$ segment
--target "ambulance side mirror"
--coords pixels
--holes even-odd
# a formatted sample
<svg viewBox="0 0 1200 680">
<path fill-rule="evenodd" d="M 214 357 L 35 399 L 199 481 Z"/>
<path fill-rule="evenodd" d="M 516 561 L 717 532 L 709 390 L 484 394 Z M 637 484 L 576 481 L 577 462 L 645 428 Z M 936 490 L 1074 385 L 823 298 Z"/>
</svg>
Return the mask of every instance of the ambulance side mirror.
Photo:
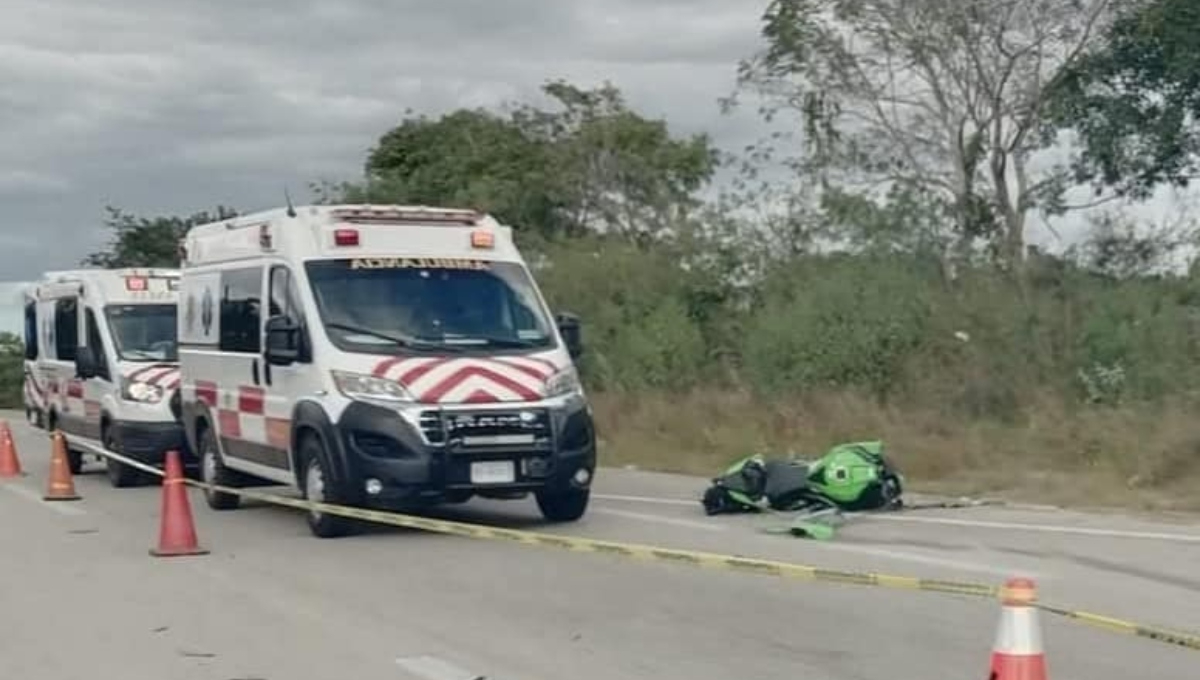
<svg viewBox="0 0 1200 680">
<path fill-rule="evenodd" d="M 94 349 L 90 346 L 79 346 L 76 348 L 75 361 L 75 371 L 78 378 L 86 380 L 98 376 L 98 362 Z"/>
<path fill-rule="evenodd" d="M 278 315 L 271 317 L 267 320 L 265 332 L 266 338 L 266 348 L 265 357 L 269 364 L 279 366 L 286 366 L 296 362 L 299 358 L 300 352 L 300 325 L 287 316 Z"/>
<path fill-rule="evenodd" d="M 582 342 L 581 321 L 577 315 L 566 312 L 561 312 L 555 315 L 555 321 L 563 340 L 572 359 L 578 359 L 583 353 L 584 348 Z"/>
</svg>

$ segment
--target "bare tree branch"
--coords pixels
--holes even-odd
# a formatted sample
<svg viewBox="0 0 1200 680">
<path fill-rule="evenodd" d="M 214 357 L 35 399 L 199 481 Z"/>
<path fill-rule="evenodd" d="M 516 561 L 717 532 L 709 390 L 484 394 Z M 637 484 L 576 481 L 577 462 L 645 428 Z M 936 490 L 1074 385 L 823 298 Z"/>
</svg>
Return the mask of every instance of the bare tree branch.
<svg viewBox="0 0 1200 680">
<path fill-rule="evenodd" d="M 807 164 L 829 177 L 839 173 L 847 184 L 871 186 L 897 181 L 932 190 L 956 216 L 956 231 L 963 240 L 990 231 L 988 213 L 998 215 L 1006 257 L 1022 258 L 1026 213 L 1042 204 L 1061 206 L 1062 175 L 1053 171 L 1043 178 L 1030 161 L 1043 142 L 1037 135 L 1046 101 L 1065 71 L 1086 52 L 1111 14 L 1112 0 L 774 0 L 764 18 L 768 48 L 742 70 L 741 83 L 799 112 L 809 124 L 808 136 L 822 153 Z"/>
</svg>

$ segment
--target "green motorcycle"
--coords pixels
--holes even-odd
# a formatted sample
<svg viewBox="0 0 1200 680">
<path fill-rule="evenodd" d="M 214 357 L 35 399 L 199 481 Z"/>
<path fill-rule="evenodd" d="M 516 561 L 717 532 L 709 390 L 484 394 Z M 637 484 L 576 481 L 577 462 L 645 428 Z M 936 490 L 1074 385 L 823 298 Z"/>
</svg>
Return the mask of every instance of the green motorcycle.
<svg viewBox="0 0 1200 680">
<path fill-rule="evenodd" d="M 717 477 L 703 495 L 702 503 L 708 515 L 736 512 L 752 512 L 768 509 L 780 512 L 894 510 L 902 507 L 903 478 L 884 454 L 884 444 L 880 440 L 838 444 L 813 462 L 790 458 L 768 458 L 759 454 L 748 456 L 736 461 Z"/>
</svg>

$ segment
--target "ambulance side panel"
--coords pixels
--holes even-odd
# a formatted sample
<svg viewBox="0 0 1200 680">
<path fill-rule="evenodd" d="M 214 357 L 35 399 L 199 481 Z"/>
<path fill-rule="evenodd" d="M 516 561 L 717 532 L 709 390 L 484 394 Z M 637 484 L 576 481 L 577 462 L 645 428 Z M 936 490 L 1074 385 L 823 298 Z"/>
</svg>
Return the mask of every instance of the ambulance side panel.
<svg viewBox="0 0 1200 680">
<path fill-rule="evenodd" d="M 283 484 L 292 483 L 287 442 L 289 423 L 285 414 L 267 410 L 264 362 L 262 355 L 262 336 L 265 319 L 263 304 L 269 269 L 263 260 L 255 259 L 196 269 L 185 274 L 181 285 L 180 346 L 181 371 L 183 376 L 183 410 L 188 439 L 196 452 L 205 430 L 213 435 L 225 465 L 236 470 Z"/>
</svg>

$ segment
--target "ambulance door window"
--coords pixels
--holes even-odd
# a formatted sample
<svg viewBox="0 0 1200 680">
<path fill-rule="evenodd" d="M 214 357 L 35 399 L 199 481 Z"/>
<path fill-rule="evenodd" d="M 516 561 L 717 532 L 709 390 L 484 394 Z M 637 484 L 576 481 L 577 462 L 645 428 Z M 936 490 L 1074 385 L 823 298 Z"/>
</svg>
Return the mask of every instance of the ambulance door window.
<svg viewBox="0 0 1200 680">
<path fill-rule="evenodd" d="M 258 354 L 261 350 L 261 309 L 262 268 L 252 267 L 224 271 L 221 276 L 222 293 L 220 304 L 220 350 L 227 352 L 248 353 Z"/>
<path fill-rule="evenodd" d="M 87 344 L 93 351 L 96 361 L 97 378 L 111 382 L 112 378 L 107 360 L 107 355 L 93 310 L 89 308 L 85 312 L 86 320 Z"/>
<path fill-rule="evenodd" d="M 30 302 L 25 305 L 24 312 L 24 316 L 25 324 L 24 328 L 25 340 L 25 346 L 24 355 L 26 360 L 36 360 L 38 356 L 39 337 L 36 310 L 36 302 Z"/>
<path fill-rule="evenodd" d="M 73 298 L 66 298 L 56 301 L 55 308 L 54 339 L 56 358 L 61 361 L 74 362 L 78 343 L 78 313 L 77 300 Z"/>
<path fill-rule="evenodd" d="M 308 337 L 304 314 L 299 302 L 299 296 L 295 281 L 287 267 L 280 265 L 276 265 L 271 269 L 269 300 L 269 316 L 283 316 L 300 327 L 299 339 L 300 347 L 299 363 L 310 363 L 310 357 Z"/>
</svg>

